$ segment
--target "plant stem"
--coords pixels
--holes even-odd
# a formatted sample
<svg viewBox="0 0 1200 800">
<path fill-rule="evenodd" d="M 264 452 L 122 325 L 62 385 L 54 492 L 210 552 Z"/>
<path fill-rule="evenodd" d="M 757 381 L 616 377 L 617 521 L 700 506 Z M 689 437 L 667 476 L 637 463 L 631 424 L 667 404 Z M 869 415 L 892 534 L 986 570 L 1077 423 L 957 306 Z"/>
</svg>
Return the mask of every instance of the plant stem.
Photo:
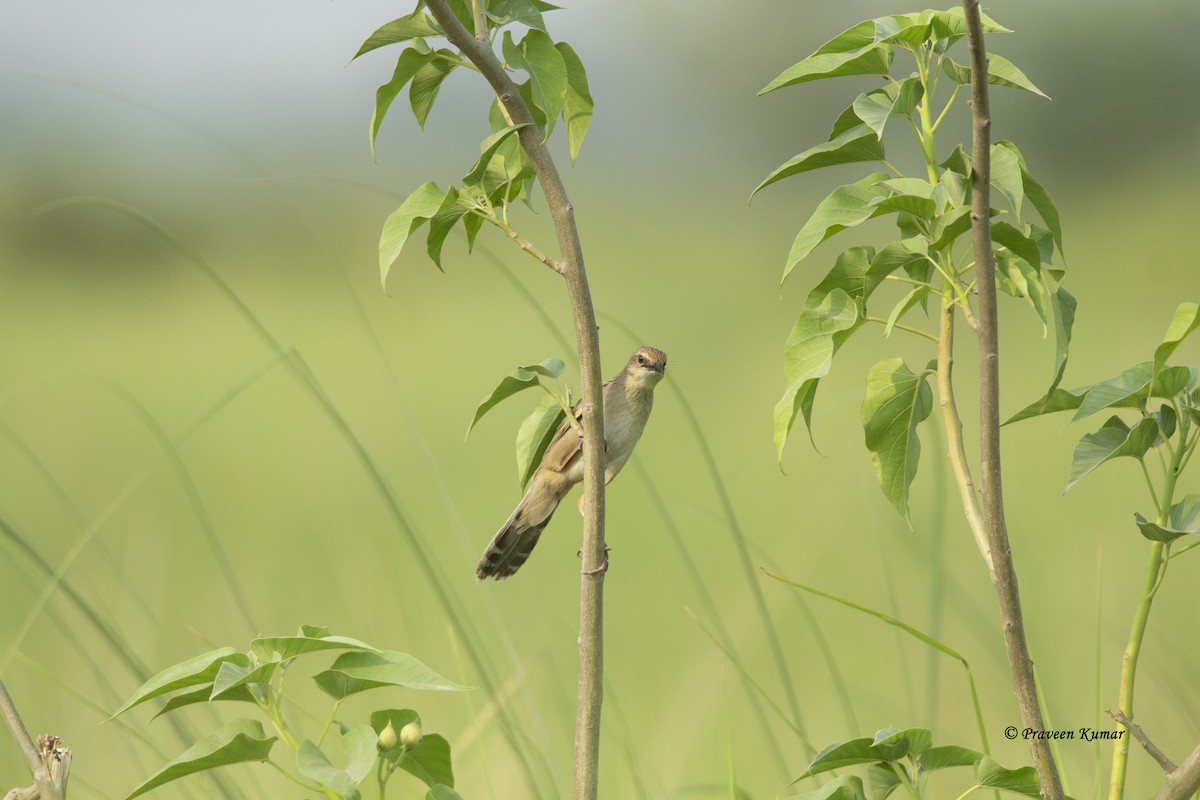
<svg viewBox="0 0 1200 800">
<path fill-rule="evenodd" d="M 322 788 L 317 784 L 307 782 L 293 775 L 276 762 L 268 758 L 265 762 L 268 764 L 289 780 L 307 790 L 315 792 L 321 792 Z"/>
<path fill-rule="evenodd" d="M 941 308 L 941 319 L 937 366 L 937 383 L 944 430 L 947 438 L 947 453 L 955 478 L 967 523 L 990 573 L 992 569 L 992 556 L 989 548 L 985 523 L 965 450 L 961 419 L 957 411 L 953 383 L 953 348 L 955 303 L 951 289 L 948 285 L 943 294 Z"/>
<path fill-rule="evenodd" d="M 1131 721 L 1134 717 L 1133 705 L 1136 674 L 1141 648 L 1154 598 L 1165 574 L 1169 558 L 1169 548 L 1162 542 L 1152 542 L 1142 596 L 1137 608 L 1130 634 L 1123 656 L 1119 695 L 1119 711 Z M 1176 484 L 1188 448 L 1181 442 L 1174 454 L 1166 473 L 1156 522 L 1160 525 L 1167 525 Z M 1129 739 L 1123 736 L 1114 746 L 1109 796 L 1110 800 L 1121 800 L 1124 794 L 1129 748 Z"/>
<path fill-rule="evenodd" d="M 911 333 L 920 336 L 936 343 L 939 341 L 937 337 L 923 330 L 898 323 L 891 326 L 895 329 Z M 876 317 L 866 316 L 864 321 L 882 324 L 886 326 L 888 324 L 888 320 Z"/>
<path fill-rule="evenodd" d="M 450 9 L 446 0 L 428 0 L 427 7 L 441 25 L 450 42 L 478 67 L 497 95 L 500 104 L 514 124 L 523 125 L 517 135 L 533 166 L 550 210 L 558 240 L 562 270 L 572 312 L 580 364 L 584 478 L 582 563 L 579 647 L 580 668 L 576 724 L 574 797 L 578 800 L 593 800 L 597 797 L 603 677 L 603 584 L 608 561 L 604 533 L 604 493 L 605 447 L 598 329 L 573 208 L 556 167 L 526 104 L 488 43 L 472 37 Z"/>
<path fill-rule="evenodd" d="M 1044 729 L 1025 632 L 1017 579 L 1004 514 L 1000 448 L 998 324 L 995 280 L 995 263 L 990 234 L 990 108 L 987 77 L 988 67 L 978 0 L 962 0 L 971 64 L 972 149 L 973 163 L 971 217 L 979 303 L 977 335 L 979 340 L 980 382 L 981 494 L 989 548 L 993 559 L 991 575 L 998 601 L 1013 685 L 1024 726 L 1040 731 Z M 1030 746 L 1043 800 L 1062 800 L 1064 793 L 1048 740 L 1033 739 Z"/>
</svg>

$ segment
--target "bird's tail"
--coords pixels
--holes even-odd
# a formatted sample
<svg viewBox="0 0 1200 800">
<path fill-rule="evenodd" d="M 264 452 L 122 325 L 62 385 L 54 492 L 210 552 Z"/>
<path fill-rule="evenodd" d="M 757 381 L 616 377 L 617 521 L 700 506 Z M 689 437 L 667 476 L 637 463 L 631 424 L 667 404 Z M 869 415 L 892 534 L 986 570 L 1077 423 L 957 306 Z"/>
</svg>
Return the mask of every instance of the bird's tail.
<svg viewBox="0 0 1200 800">
<path fill-rule="evenodd" d="M 544 529 L 549 522 L 563 495 L 560 476 L 552 473 L 545 475 L 539 471 L 531 481 L 528 491 L 516 508 L 487 546 L 477 566 L 476 573 L 479 579 L 493 578 L 499 580 L 510 577 L 528 560 Z"/>
</svg>

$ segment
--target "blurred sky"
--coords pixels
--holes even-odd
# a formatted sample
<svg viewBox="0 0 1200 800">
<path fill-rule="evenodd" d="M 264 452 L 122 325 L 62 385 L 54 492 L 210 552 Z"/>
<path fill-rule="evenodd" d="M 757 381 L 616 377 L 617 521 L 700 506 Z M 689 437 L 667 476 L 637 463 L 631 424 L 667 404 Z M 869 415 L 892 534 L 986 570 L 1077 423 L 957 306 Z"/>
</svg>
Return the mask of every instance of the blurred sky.
<svg viewBox="0 0 1200 800">
<path fill-rule="evenodd" d="M 284 171 L 327 169 L 364 176 L 373 173 L 363 143 L 373 89 L 387 77 L 396 48 L 386 48 L 346 67 L 347 60 L 372 28 L 409 10 L 407 3 L 260 1 L 253 2 L 5 2 L 0 5 L 0 100 L 5 110 L 1 140 L 8 160 L 31 149 L 67 165 L 80 127 L 99 145 L 136 134 L 135 149 L 169 146 L 138 130 L 143 122 L 116 103 L 98 102 L 69 83 L 105 88 L 189 118 L 244 146 L 269 169 Z M 756 101 L 753 92 L 835 32 L 864 17 L 896 12 L 907 5 L 879 2 L 833 3 L 775 0 L 736 4 L 701 1 L 652 3 L 584 0 L 553 16 L 555 36 L 573 43 L 588 67 L 598 110 L 588 153 L 594 159 L 678 165 L 683 181 L 703 175 L 713 178 L 742 160 L 769 170 L 796 142 L 824 132 L 826 115 L 797 115 L 800 91 Z M 1200 108 L 1186 82 L 1171 82 L 1169 76 L 1194 74 L 1199 65 L 1200 5 L 1192 0 L 1166 0 L 1137 7 L 1110 2 L 1020 0 L 988 5 L 988 10 L 1020 35 L 994 38 L 993 47 L 1016 61 L 1056 102 L 1039 130 L 1021 132 L 1025 147 L 1045 145 L 1083 165 L 1097 166 L 1128 149 L 1195 137 Z M 441 137 L 459 130 L 472 145 L 480 136 L 465 120 L 476 115 L 476 105 L 461 99 L 438 105 L 431 126 Z M 411 121 L 399 114 L 386 125 L 379 152 L 385 168 L 396 168 L 399 135 L 410 132 Z M 803 88 L 803 101 L 819 104 L 825 96 L 846 91 L 836 82 Z M 456 74 L 444 93 L 483 92 L 479 82 Z M 1019 114 L 1045 111 L 1015 93 L 999 93 Z M 187 142 L 171 141 L 176 157 Z M 128 159 L 127 169 L 138 172 L 137 159 Z"/>
</svg>

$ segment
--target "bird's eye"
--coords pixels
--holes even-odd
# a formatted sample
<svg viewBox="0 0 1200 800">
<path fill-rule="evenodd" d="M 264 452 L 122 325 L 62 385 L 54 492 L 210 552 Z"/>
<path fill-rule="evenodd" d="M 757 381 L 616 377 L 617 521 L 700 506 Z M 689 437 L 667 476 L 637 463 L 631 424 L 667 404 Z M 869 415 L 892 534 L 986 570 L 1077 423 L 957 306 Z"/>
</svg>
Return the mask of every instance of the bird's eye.
<svg viewBox="0 0 1200 800">
<path fill-rule="evenodd" d="M 644 355 L 640 354 L 638 354 L 636 359 L 638 364 L 640 365 L 645 364 L 646 359 Z"/>
</svg>

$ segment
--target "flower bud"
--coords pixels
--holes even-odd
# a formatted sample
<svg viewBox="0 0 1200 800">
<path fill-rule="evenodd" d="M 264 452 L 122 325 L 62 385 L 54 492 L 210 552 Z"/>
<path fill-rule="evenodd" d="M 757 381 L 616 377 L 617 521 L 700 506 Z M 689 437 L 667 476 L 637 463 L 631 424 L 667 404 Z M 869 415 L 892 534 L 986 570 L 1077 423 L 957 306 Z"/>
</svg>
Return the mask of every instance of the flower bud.
<svg viewBox="0 0 1200 800">
<path fill-rule="evenodd" d="M 423 732 L 419 721 L 413 721 L 404 726 L 399 733 L 399 740 L 401 745 L 407 749 L 413 748 L 419 745 L 423 738 Z"/>
<path fill-rule="evenodd" d="M 398 739 L 397 734 L 390 720 L 387 725 L 378 735 L 378 746 L 380 750 L 390 750 L 396 747 Z"/>
</svg>

